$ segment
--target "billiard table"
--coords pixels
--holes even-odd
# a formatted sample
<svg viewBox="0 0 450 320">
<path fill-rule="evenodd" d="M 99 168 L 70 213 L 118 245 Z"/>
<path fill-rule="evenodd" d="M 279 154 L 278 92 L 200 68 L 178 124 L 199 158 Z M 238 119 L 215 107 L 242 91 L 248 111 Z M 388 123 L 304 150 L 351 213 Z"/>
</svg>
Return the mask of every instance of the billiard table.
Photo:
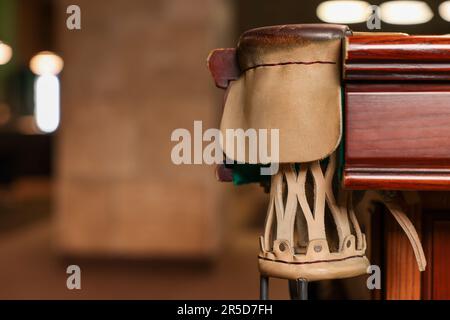
<svg viewBox="0 0 450 320">
<path fill-rule="evenodd" d="M 348 31 L 342 46 L 342 63 L 341 78 L 343 117 L 343 138 L 340 156 L 340 184 L 346 190 L 387 190 L 404 194 L 408 201 L 408 216 L 414 223 L 421 237 L 428 263 L 426 271 L 422 274 L 415 268 L 414 257 L 406 237 L 388 215 L 374 215 L 370 231 L 372 259 L 383 268 L 384 273 L 382 291 L 374 291 L 373 298 L 400 299 L 450 299 L 450 277 L 447 271 L 450 265 L 450 36 L 417 36 L 400 33 L 363 33 Z M 235 48 L 215 49 L 208 58 L 208 65 L 217 87 L 227 90 L 231 82 L 237 80 L 241 73 Z M 216 174 L 220 181 L 236 181 L 236 172 L 224 165 L 218 165 Z M 253 182 L 257 181 L 267 187 L 268 180 L 247 178 Z M 386 210 L 376 207 L 377 212 Z"/>
</svg>

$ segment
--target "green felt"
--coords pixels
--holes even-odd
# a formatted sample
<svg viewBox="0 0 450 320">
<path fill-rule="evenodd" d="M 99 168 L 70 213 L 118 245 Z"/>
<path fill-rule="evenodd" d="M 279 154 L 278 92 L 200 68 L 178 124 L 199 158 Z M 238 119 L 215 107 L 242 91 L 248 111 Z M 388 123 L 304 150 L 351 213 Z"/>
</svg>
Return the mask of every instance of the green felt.
<svg viewBox="0 0 450 320">
<path fill-rule="evenodd" d="M 263 166 L 258 164 L 254 165 L 255 164 L 234 164 L 229 166 L 233 171 L 232 175 L 233 179 L 233 183 L 236 185 L 241 185 L 251 183 L 258 183 L 265 180 L 269 180 L 270 176 L 265 175 L 261 175 L 260 171 Z"/>
</svg>

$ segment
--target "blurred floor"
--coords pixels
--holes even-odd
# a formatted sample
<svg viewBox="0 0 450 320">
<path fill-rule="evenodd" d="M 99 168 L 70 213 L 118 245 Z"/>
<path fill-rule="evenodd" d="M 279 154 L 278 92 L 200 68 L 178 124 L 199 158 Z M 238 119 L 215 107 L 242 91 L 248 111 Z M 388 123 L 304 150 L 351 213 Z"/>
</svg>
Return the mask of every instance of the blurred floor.
<svg viewBox="0 0 450 320">
<path fill-rule="evenodd" d="M 54 254 L 51 244 L 51 226 L 48 220 L 37 223 L 20 230 L 0 236 L 0 284 L 0 299 L 254 299 L 258 298 L 258 276 L 255 251 L 239 252 L 231 250 L 213 264 L 178 262 L 156 262 L 108 260 L 89 261 L 80 259 L 63 259 Z M 71 291 L 66 288 L 66 277 L 65 268 L 70 264 L 78 264 L 82 271 L 82 289 Z M 287 299 L 286 281 L 271 280 L 271 299 Z"/>
<path fill-rule="evenodd" d="M 214 260 L 162 260 L 138 259 L 130 257 L 110 258 L 97 256 L 90 258 L 85 257 L 63 257 L 55 247 L 54 226 L 51 213 L 51 182 L 44 178 L 27 178 L 14 182 L 11 186 L 0 191 L 0 299 L 257 299 L 259 290 L 259 276 L 257 268 L 258 236 L 264 222 L 265 198 L 258 186 L 241 187 L 238 192 L 228 193 L 223 202 L 222 213 L 223 240 L 220 253 Z M 340 282 L 321 282 L 319 287 L 311 285 L 310 292 L 312 298 L 326 299 L 333 298 L 367 298 L 367 289 L 356 293 Z M 81 269 L 81 291 L 66 289 L 66 268 L 71 264 L 79 265 Z M 286 280 L 270 279 L 270 299 L 288 299 Z M 358 279 L 349 280 L 350 288 L 354 289 L 362 286 L 355 285 Z M 359 283 L 365 283 L 365 279 L 361 278 Z M 260 206 L 250 205 L 258 202 Z"/>
<path fill-rule="evenodd" d="M 233 192 L 226 192 L 222 203 L 221 222 L 223 239 L 220 252 L 215 259 L 204 260 L 153 260 L 131 255 L 114 258 L 96 255 L 89 258 L 84 255 L 77 258 L 64 256 L 56 249 L 54 236 L 55 226 L 52 219 L 51 207 L 52 188 L 51 181 L 46 178 L 23 178 L 0 190 L 0 299 L 257 299 L 259 290 L 259 274 L 257 269 L 258 235 L 263 227 L 266 198 L 258 186 L 253 185 L 232 189 Z M 361 284 L 365 284 L 365 277 L 342 282 L 336 281 L 332 283 L 324 281 L 310 286 L 310 297 L 319 299 L 368 298 L 367 292 Z M 66 268 L 73 264 L 81 267 L 81 291 L 66 289 Z M 286 280 L 270 279 L 270 299 L 288 299 Z"/>
</svg>

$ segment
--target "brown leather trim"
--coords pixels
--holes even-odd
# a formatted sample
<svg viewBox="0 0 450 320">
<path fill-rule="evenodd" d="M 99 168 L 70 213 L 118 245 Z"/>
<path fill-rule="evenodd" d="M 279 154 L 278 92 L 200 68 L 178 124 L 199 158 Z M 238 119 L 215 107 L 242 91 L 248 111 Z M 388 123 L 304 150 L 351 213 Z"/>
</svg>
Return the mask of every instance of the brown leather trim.
<svg viewBox="0 0 450 320">
<path fill-rule="evenodd" d="M 313 61 L 307 62 L 297 61 L 294 61 L 290 62 L 270 63 L 265 64 L 261 64 L 252 66 L 247 68 L 242 71 L 245 72 L 249 70 L 254 69 L 261 67 L 268 67 L 279 66 L 295 64 L 300 65 L 304 65 L 323 64 L 337 64 L 336 62 L 330 61 Z"/>
<path fill-rule="evenodd" d="M 356 256 L 352 256 L 345 258 L 338 259 L 322 260 L 313 261 L 301 262 L 289 262 L 281 260 L 271 259 L 259 256 L 258 257 L 258 258 L 263 260 L 275 262 L 279 263 L 290 264 L 300 265 L 305 264 L 310 264 L 328 262 L 343 261 L 348 260 L 354 258 L 361 258 L 365 256 L 363 255 L 354 255 Z"/>
<path fill-rule="evenodd" d="M 294 45 L 300 44 L 311 41 L 320 41 L 343 38 L 348 34 L 349 29 L 347 25 L 327 24 L 289 24 L 285 25 L 267 26 L 248 30 L 241 35 L 238 45 L 238 51 L 247 49 L 253 47 L 269 46 L 271 47 L 275 46 Z"/>
</svg>

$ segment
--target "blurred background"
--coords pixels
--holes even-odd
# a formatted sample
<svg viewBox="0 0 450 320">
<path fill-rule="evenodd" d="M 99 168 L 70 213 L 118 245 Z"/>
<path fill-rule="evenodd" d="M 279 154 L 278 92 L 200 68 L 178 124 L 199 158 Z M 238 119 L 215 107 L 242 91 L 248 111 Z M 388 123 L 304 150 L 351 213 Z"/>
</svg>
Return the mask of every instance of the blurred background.
<svg viewBox="0 0 450 320">
<path fill-rule="evenodd" d="M 170 156 L 174 143 L 169 139 L 173 130 L 179 128 L 193 129 L 193 120 L 202 120 L 204 129 L 219 126 L 222 92 L 215 88 L 206 66 L 208 52 L 216 47 L 234 47 L 240 33 L 250 28 L 273 24 L 335 22 L 349 24 L 354 31 L 368 31 L 365 21 L 367 3 L 356 1 L 338 7 L 315 0 L 302 1 L 238 0 L 0 0 L 0 298 L 5 299 L 254 299 L 258 297 L 259 276 L 257 268 L 258 237 L 264 222 L 268 197 L 258 185 L 236 187 L 216 182 L 213 165 L 173 165 Z M 386 6 L 380 32 L 398 31 L 416 34 L 450 34 L 450 1 L 414 1 L 400 8 Z M 370 298 L 364 277 L 345 281 L 323 282 L 312 287 L 312 296 L 319 298 Z M 66 268 L 72 264 L 80 265 L 82 273 L 82 290 L 68 290 Z M 81 9 L 81 30 L 67 29 L 68 6 L 74 4 Z M 284 299 L 288 297 L 286 281 L 273 280 L 271 284 L 271 298 Z M 385 1 L 369 1 L 377 6 Z"/>
</svg>

